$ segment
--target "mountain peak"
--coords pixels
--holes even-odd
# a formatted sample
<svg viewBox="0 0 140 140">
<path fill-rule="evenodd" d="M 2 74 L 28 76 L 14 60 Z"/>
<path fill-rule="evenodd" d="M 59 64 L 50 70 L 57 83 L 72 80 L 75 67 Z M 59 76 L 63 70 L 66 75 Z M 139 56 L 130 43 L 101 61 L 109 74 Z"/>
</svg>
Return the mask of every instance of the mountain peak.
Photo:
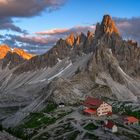
<svg viewBox="0 0 140 140">
<path fill-rule="evenodd" d="M 100 25 L 99 22 L 96 26 L 96 30 L 95 33 L 97 37 L 102 36 L 104 34 L 110 34 L 108 35 L 115 34 L 120 35 L 118 30 L 116 26 L 114 21 L 112 19 L 110 15 L 104 15 L 103 19 Z"/>
<path fill-rule="evenodd" d="M 5 44 L 1 45 L 0 46 L 0 59 L 4 59 L 2 58 L 6 57 L 6 56 L 10 51 L 12 54 L 15 53 L 20 56 L 24 58 L 22 59 L 27 59 L 28 60 L 33 57 L 33 55 L 28 53 L 23 50 L 18 48 L 13 48 L 15 49 L 10 48 L 8 45 Z"/>
<path fill-rule="evenodd" d="M 66 41 L 68 45 L 73 46 L 73 45 L 75 41 L 75 37 L 74 33 L 72 33 L 67 37 Z"/>
<path fill-rule="evenodd" d="M 112 34 L 113 33 L 119 34 L 119 32 L 115 24 L 115 23 L 109 15 L 104 15 L 103 20 L 101 24 L 101 25 L 103 28 L 103 32 L 106 33 Z"/>
<path fill-rule="evenodd" d="M 88 30 L 87 35 L 88 38 L 93 37 L 93 34 L 90 30 L 89 32 Z"/>
<path fill-rule="evenodd" d="M 0 45 L 0 59 L 3 59 L 10 50 L 10 47 L 4 44 L 2 45 Z"/>
<path fill-rule="evenodd" d="M 33 57 L 33 55 L 28 53 L 23 50 L 18 48 L 14 48 L 13 53 L 15 53 L 24 58 L 25 59 L 29 60 L 29 59 Z"/>
<path fill-rule="evenodd" d="M 80 43 L 83 43 L 86 39 L 86 35 L 85 34 L 81 32 L 77 37 L 76 40 L 76 45 L 80 45 Z"/>
</svg>

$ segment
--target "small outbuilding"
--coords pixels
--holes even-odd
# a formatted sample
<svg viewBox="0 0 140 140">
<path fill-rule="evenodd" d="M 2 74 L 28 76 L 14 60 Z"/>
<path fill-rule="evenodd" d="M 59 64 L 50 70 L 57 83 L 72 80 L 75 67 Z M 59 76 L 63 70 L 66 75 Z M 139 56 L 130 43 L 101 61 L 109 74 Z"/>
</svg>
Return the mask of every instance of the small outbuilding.
<svg viewBox="0 0 140 140">
<path fill-rule="evenodd" d="M 59 108 L 61 108 L 65 107 L 65 105 L 62 101 L 60 104 L 59 102 Z"/>
<path fill-rule="evenodd" d="M 104 125 L 104 129 L 113 133 L 114 133 L 118 132 L 118 128 L 114 123 L 114 122 L 110 120 L 106 120 L 108 121 L 105 121 Z"/>
<path fill-rule="evenodd" d="M 129 125 L 138 125 L 139 123 L 139 121 L 136 117 L 132 116 L 128 116 L 124 118 L 124 124 Z"/>
</svg>

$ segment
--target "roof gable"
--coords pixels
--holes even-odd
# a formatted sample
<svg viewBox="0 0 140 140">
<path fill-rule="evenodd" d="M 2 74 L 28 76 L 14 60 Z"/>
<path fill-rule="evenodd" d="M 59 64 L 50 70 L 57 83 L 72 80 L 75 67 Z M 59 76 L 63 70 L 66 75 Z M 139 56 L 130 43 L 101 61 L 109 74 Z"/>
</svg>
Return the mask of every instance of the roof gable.
<svg viewBox="0 0 140 140">
<path fill-rule="evenodd" d="M 90 97 L 88 97 L 85 101 L 84 103 L 85 105 L 88 104 L 90 105 L 99 107 L 103 102 L 102 100 Z"/>
<path fill-rule="evenodd" d="M 136 118 L 132 116 L 129 116 L 125 118 L 125 121 L 127 121 L 131 123 L 137 122 L 140 121 Z"/>
<path fill-rule="evenodd" d="M 113 123 L 115 122 L 109 121 L 108 120 L 107 124 L 106 124 L 103 126 L 109 129 L 112 129 L 115 124 Z"/>
<path fill-rule="evenodd" d="M 96 112 L 96 110 L 90 109 L 85 109 L 84 112 L 90 114 L 95 114 Z"/>
</svg>

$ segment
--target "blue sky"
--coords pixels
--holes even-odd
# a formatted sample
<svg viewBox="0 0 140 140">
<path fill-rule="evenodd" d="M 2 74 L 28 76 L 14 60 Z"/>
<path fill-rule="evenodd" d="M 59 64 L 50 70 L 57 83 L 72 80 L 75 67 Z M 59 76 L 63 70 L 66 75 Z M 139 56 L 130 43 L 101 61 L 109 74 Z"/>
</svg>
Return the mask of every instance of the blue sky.
<svg viewBox="0 0 140 140">
<path fill-rule="evenodd" d="M 48 34 L 49 31 L 55 29 L 62 30 L 60 29 L 65 29 L 73 31 L 77 31 L 77 27 L 81 26 L 83 28 L 78 28 L 78 32 L 81 29 L 81 31 L 88 29 L 93 29 L 91 26 L 102 20 L 103 15 L 109 14 L 113 17 L 121 18 L 121 22 L 126 23 L 126 21 L 134 27 L 136 23 L 137 27 L 140 22 L 140 0 L 50 0 L 29 0 L 31 1 L 25 0 L 16 0 L 5 5 L 4 4 L 8 0 L 0 0 L 0 34 L 4 36 L 0 41 L 2 43 L 6 43 L 9 45 L 18 47 L 17 44 L 21 44 L 20 47 L 27 48 L 35 46 L 35 48 L 39 47 L 40 48 L 53 45 L 51 38 L 55 36 L 54 42 L 56 41 L 56 35 Z M 125 27 L 121 24 L 120 29 L 121 27 L 123 33 L 129 33 Z M 37 32 L 44 32 L 42 31 L 48 32 L 45 35 L 40 34 L 40 35 L 34 34 Z M 26 35 L 25 34 L 24 29 L 28 34 L 25 39 L 22 37 Z M 138 19 L 132 20 L 133 16 Z M 37 5 L 33 5 L 34 2 Z M 18 41 L 16 39 L 18 35 Z M 6 38 L 4 37 L 8 34 Z M 58 33 L 57 38 L 59 38 Z M 33 41 L 33 44 L 30 43 Z M 63 37 L 62 35 L 61 33 L 61 37 Z M 11 40 L 9 39 L 11 36 Z M 51 39 L 51 43 L 49 42 Z M 44 42 L 38 42 L 43 41 Z"/>
<path fill-rule="evenodd" d="M 16 24 L 21 27 L 31 32 L 34 32 L 44 30 L 44 29 L 47 30 L 55 28 L 67 28 L 72 27 L 78 25 L 88 25 L 101 21 L 102 18 L 104 14 L 109 14 L 113 17 L 120 17 L 124 18 L 139 17 L 140 15 L 140 0 L 68 0 L 61 8 L 52 12 L 48 13 L 49 12 L 44 12 L 39 16 L 31 18 L 20 19 Z"/>
<path fill-rule="evenodd" d="M 114 17 L 123 17 L 121 18 L 128 17 L 126 18 L 136 17 L 140 16 L 140 7 L 139 9 L 140 4 L 140 0 L 67 0 L 65 4 L 59 9 L 52 12 L 42 12 L 42 14 L 38 16 L 30 18 L 19 19 L 15 19 L 17 25 L 27 30 L 32 33 L 33 32 L 44 30 L 44 29 L 47 30 L 55 28 L 67 28 L 72 27 L 78 25 L 89 25 L 97 22 L 101 20 L 104 14 L 109 14 Z"/>
</svg>

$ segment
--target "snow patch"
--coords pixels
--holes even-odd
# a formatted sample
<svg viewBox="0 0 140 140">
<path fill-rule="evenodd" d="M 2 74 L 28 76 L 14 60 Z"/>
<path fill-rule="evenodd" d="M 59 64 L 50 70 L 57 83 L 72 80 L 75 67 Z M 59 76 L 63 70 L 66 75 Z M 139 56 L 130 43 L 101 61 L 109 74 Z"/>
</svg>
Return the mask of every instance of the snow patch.
<svg viewBox="0 0 140 140">
<path fill-rule="evenodd" d="M 41 80 L 39 81 L 42 82 L 46 81 L 46 79 L 45 79 Z"/>
<path fill-rule="evenodd" d="M 48 81 L 52 80 L 57 77 L 59 76 L 67 69 L 72 65 L 72 61 L 68 66 L 64 68 L 59 72 L 53 76 L 48 79 Z"/>
<path fill-rule="evenodd" d="M 112 50 L 110 49 L 109 48 L 109 53 L 112 54 Z"/>
<path fill-rule="evenodd" d="M 41 79 L 43 80 L 40 80 L 29 82 L 29 84 L 34 84 L 44 82 L 47 80 L 45 79 Z"/>
<path fill-rule="evenodd" d="M 14 48 L 11 48 L 12 53 L 14 50 Z"/>
<path fill-rule="evenodd" d="M 57 61 L 59 62 L 63 61 L 61 59 L 57 58 Z"/>
<path fill-rule="evenodd" d="M 119 65 L 118 69 L 126 76 L 128 75 L 123 71 L 121 67 Z"/>
<path fill-rule="evenodd" d="M 120 66 L 118 66 L 119 71 L 128 78 L 133 81 L 133 79 L 124 72 Z"/>
</svg>

